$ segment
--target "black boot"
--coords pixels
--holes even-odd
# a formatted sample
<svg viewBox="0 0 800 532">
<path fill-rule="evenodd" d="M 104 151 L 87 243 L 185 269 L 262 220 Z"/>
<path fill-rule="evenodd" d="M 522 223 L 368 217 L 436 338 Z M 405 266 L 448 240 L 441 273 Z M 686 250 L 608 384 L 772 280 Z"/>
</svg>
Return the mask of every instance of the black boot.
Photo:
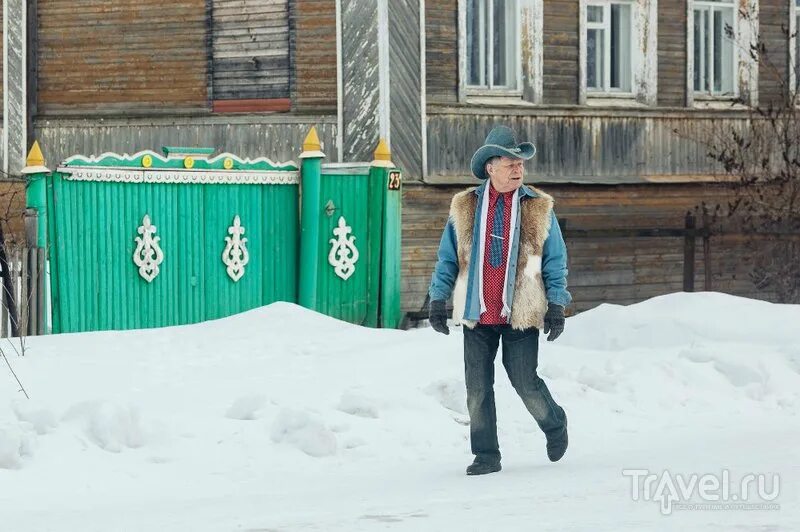
<svg viewBox="0 0 800 532">
<path fill-rule="evenodd" d="M 501 466 L 499 461 L 486 461 L 475 458 L 472 464 L 467 467 L 466 471 L 467 475 L 482 475 L 497 472 L 501 470 Z"/>
<path fill-rule="evenodd" d="M 564 425 L 562 430 L 553 435 L 546 435 L 547 441 L 546 448 L 548 457 L 551 462 L 555 462 L 561 459 L 564 455 L 568 446 L 568 441 L 567 420 L 565 414 Z"/>
</svg>

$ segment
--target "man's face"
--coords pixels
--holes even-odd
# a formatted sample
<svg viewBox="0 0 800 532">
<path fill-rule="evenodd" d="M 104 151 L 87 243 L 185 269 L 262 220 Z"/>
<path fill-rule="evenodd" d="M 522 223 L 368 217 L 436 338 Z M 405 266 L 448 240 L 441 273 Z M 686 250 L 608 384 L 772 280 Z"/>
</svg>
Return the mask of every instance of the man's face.
<svg viewBox="0 0 800 532">
<path fill-rule="evenodd" d="M 491 163 L 487 163 L 487 172 L 489 175 L 492 186 L 499 192 L 503 193 L 516 190 L 523 184 L 524 170 L 524 161 L 521 159 L 511 158 L 503 156 Z"/>
</svg>

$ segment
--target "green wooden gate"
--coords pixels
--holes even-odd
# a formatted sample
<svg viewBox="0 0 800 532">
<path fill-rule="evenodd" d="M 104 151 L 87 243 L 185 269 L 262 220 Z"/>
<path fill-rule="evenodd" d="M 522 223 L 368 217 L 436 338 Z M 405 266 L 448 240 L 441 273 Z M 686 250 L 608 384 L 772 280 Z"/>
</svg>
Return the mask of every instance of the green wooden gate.
<svg viewBox="0 0 800 532">
<path fill-rule="evenodd" d="M 128 157 L 108 154 L 90 158 L 78 156 L 69 159 L 47 178 L 48 240 L 54 248 L 50 254 L 53 332 L 140 328 L 184 324 L 222 317 L 280 300 L 296 301 L 298 241 L 297 221 L 299 169 L 292 163 L 277 165 L 266 159 L 244 160 L 227 153 L 209 159 L 211 149 L 165 148 L 165 158 L 149 150 Z"/>
<path fill-rule="evenodd" d="M 301 169 L 293 163 L 276 164 L 267 159 L 245 160 L 226 153 L 212 157 L 212 148 L 164 148 L 164 157 L 149 150 L 130 155 L 105 154 L 95 157 L 73 156 L 52 172 L 45 168 L 37 143 L 25 171 L 30 175 L 27 206 L 38 213 L 38 246 L 47 248 L 50 262 L 50 294 L 53 332 L 143 328 L 193 323 L 227 316 L 277 301 L 293 302 L 340 319 L 367 326 L 396 327 L 400 325 L 400 236 L 401 178 L 384 143 L 380 143 L 371 163 L 326 164 L 314 127 L 303 145 Z"/>
</svg>

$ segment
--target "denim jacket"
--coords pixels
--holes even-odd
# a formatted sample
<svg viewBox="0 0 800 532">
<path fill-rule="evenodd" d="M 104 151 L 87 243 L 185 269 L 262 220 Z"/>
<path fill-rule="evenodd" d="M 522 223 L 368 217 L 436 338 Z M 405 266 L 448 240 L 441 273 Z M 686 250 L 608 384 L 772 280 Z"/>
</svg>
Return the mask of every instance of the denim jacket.
<svg viewBox="0 0 800 532">
<path fill-rule="evenodd" d="M 555 213 L 551 210 L 551 221 L 549 233 L 543 245 L 542 268 L 542 277 L 548 302 L 567 307 L 573 299 L 567 288 L 567 249 Z M 429 291 L 431 300 L 446 300 L 451 297 L 459 269 L 457 251 L 456 233 L 452 219 L 449 219 L 443 232 L 438 252 L 438 260 L 435 266 Z M 477 321 L 480 317 L 480 301 L 477 278 L 478 246 L 473 245 L 469 268 L 469 277 L 464 319 Z M 509 304 L 513 308 L 513 294 L 516 277 L 516 268 L 509 268 L 506 281 Z M 519 218 L 516 225 L 517 229 L 511 243 L 512 247 L 510 257 L 512 265 L 517 264 L 519 241 Z M 522 185 L 519 196 L 521 202 L 531 197 L 538 197 L 537 193 L 529 187 Z M 477 205 L 481 204 L 483 195 L 486 191 L 488 181 L 475 189 L 475 194 L 478 195 Z M 473 242 L 479 242 L 479 216 L 476 216 L 473 238 Z"/>
</svg>

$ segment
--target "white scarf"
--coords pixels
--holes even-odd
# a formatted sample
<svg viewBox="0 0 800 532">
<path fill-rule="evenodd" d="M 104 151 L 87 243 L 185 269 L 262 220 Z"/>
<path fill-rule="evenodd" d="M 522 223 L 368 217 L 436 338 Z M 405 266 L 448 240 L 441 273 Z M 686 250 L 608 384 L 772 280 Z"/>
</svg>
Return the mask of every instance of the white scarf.
<svg viewBox="0 0 800 532">
<path fill-rule="evenodd" d="M 487 231 L 487 222 L 490 192 L 488 188 L 492 186 L 490 182 L 484 190 L 480 212 L 479 256 L 478 267 L 480 302 L 480 306 L 481 314 L 487 311 L 484 297 L 483 274 L 483 266 L 485 258 L 485 247 Z M 512 310 L 508 307 L 507 298 L 508 283 L 507 281 L 511 255 L 517 220 L 517 214 L 519 206 L 519 188 L 513 192 L 509 236 L 510 240 L 506 258 L 506 266 L 503 284 L 503 292 L 502 296 L 503 308 L 501 312 L 501 317 L 508 319 Z"/>
</svg>

